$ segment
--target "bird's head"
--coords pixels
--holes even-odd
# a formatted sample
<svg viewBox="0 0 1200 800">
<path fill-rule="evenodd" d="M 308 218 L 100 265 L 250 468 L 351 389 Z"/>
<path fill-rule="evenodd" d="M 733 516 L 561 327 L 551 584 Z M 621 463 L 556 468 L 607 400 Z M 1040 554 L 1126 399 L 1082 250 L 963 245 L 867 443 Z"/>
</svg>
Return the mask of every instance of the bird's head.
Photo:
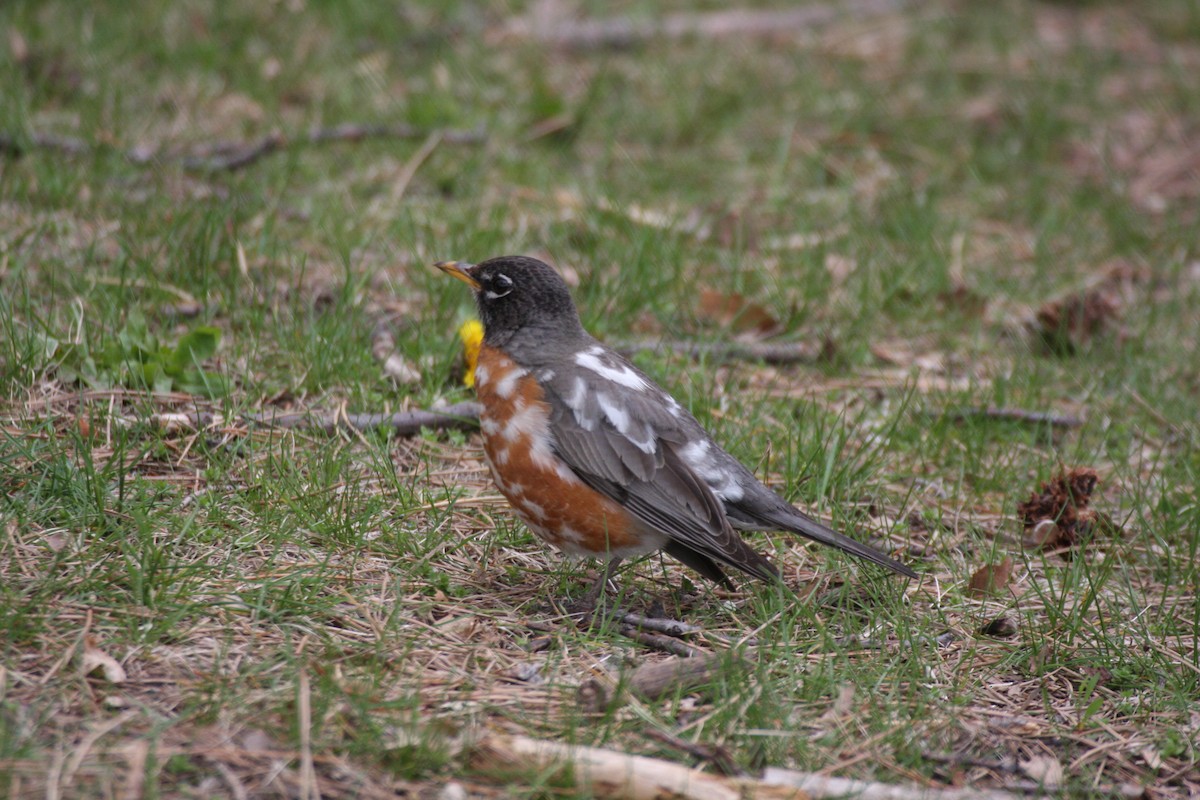
<svg viewBox="0 0 1200 800">
<path fill-rule="evenodd" d="M 480 318 L 484 327 L 484 342 L 493 345 L 509 342 L 516 337 L 527 338 L 530 334 L 558 339 L 581 333 L 579 318 L 566 283 L 552 267 L 537 259 L 521 256 L 502 256 L 474 264 L 458 261 L 439 261 L 436 267 L 467 284 L 473 289 Z"/>
</svg>

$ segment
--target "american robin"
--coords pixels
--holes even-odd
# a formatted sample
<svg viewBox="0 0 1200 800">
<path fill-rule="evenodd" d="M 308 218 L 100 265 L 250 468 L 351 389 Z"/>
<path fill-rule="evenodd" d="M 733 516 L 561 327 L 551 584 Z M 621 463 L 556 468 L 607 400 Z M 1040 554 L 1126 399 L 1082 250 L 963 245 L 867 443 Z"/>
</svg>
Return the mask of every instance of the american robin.
<svg viewBox="0 0 1200 800">
<path fill-rule="evenodd" d="M 438 262 L 435 266 L 473 288 L 484 332 L 475 373 L 484 451 L 496 485 L 522 521 L 543 540 L 569 555 L 607 558 L 608 567 L 589 595 L 593 601 L 622 559 L 662 550 L 712 581 L 729 586 L 723 565 L 767 581 L 779 580 L 779 570 L 741 539 L 737 530 L 786 530 L 837 548 L 914 579 L 911 568 L 808 517 L 759 481 L 745 466 L 719 446 L 688 411 L 637 367 L 585 332 L 565 282 L 551 266 L 529 257 L 503 256 L 474 265 L 455 261 Z"/>
</svg>

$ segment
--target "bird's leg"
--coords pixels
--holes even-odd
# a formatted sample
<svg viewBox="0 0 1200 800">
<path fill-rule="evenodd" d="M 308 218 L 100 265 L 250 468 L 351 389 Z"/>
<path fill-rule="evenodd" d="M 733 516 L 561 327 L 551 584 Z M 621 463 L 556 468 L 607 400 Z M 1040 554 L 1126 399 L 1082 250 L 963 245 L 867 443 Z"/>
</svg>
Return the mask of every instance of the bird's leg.
<svg viewBox="0 0 1200 800">
<path fill-rule="evenodd" d="M 590 623 L 601 600 L 605 595 L 607 587 L 612 580 L 622 560 L 619 556 L 609 560 L 601 574 L 581 598 L 568 606 L 568 611 L 572 614 L 581 614 L 583 621 Z"/>
</svg>

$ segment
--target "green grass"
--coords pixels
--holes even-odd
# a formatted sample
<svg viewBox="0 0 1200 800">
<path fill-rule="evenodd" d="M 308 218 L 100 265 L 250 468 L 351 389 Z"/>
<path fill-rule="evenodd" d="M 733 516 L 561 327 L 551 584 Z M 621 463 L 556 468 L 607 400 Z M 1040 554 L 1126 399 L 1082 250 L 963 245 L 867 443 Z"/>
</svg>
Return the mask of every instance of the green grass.
<svg viewBox="0 0 1200 800">
<path fill-rule="evenodd" d="M 502 4 L 125 4 L 7 3 L 0 11 L 0 131 L 25 150 L 0 161 L 0 789 L 65 796 L 271 794 L 374 795 L 461 780 L 470 793 L 544 797 L 571 793 L 554 772 L 480 773 L 460 742 L 484 730 L 509 732 L 693 762 L 646 730 L 723 748 L 745 769 L 779 766 L 888 782 L 1011 788 L 1026 778 L 1006 763 L 1051 754 L 1065 767 L 1063 794 L 1128 783 L 1185 796 L 1195 754 L 1200 638 L 1200 459 L 1196 425 L 1199 181 L 1182 158 L 1200 123 L 1192 73 L 1200 50 L 1200 19 L 1189 3 L 920 4 L 889 16 L 835 22 L 795 36 L 691 38 L 613 50 L 562 49 L 496 33 L 526 6 Z M 363 436 L 253 427 L 238 415 L 279 408 L 373 412 L 468 399 L 453 373 L 468 295 L 429 264 L 516 252 L 540 255 L 567 271 L 586 326 L 603 339 L 728 340 L 734 333 L 699 313 L 698 289 L 741 293 L 782 323 L 781 341 L 830 343 L 821 361 L 780 367 L 642 352 L 635 356 L 736 454 L 790 498 L 861 537 L 890 542 L 925 578 L 912 586 L 780 536 L 753 536 L 803 600 L 760 584 L 718 593 L 678 566 L 652 558 L 624 572 L 623 603 L 703 625 L 694 646 L 740 654 L 709 687 L 587 714 L 574 695 L 586 678 L 662 657 L 608 626 L 585 632 L 557 623 L 552 601 L 579 593 L 590 574 L 544 550 L 495 498 L 475 435 Z M 1093 466 L 1102 478 L 1093 503 L 1122 526 L 1065 556 L 1026 549 L 1015 507 L 1064 467 Z M 1035 309 L 1124 265 L 1120 313 L 1068 353 L 1051 354 L 1027 330 Z M 181 365 L 225 380 L 212 395 L 147 393 L 143 372 L 208 325 L 222 334 L 215 357 Z M 487 133 L 485 143 L 392 139 L 304 145 L 309 128 L 377 122 Z M 216 142 L 254 141 L 277 130 L 295 143 L 238 171 L 189 171 L 180 157 Z M 941 413 L 986 405 L 1081 416 L 1070 430 Z M 373 332 L 383 325 L 422 380 L 396 386 L 372 356 Z M 1015 561 L 1011 590 L 980 600 L 966 590 L 973 572 L 1008 556 Z M 124 683 L 81 672 L 85 651 L 100 650 L 123 664 Z M 157 415 L 200 411 L 220 417 L 201 430 L 164 426 Z M 83 140 L 76 155 L 35 144 L 44 134 Z M 1016 624 L 1008 639 L 978 633 L 999 616 Z M 643 3 L 620 6 L 641 19 L 662 12 Z M 161 154 L 145 165 L 126 158 L 134 148 Z"/>
</svg>

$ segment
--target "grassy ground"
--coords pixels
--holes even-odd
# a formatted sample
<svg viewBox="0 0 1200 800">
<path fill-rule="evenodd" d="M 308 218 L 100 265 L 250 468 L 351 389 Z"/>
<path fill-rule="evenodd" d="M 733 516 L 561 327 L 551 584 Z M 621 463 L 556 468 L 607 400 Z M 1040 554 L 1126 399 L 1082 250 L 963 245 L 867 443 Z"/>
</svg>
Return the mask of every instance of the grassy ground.
<svg viewBox="0 0 1200 800">
<path fill-rule="evenodd" d="M 913 2 L 881 15 L 756 36 L 719 34 L 603 48 L 549 46 L 507 27 L 530 8 L 492 4 L 259 3 L 51 3 L 0 7 L 0 134 L 10 137 L 0 164 L 0 788 L 10 796 L 390 796 L 395 790 L 541 797 L 573 794 L 553 774 L 475 771 L 457 743 L 467 733 L 506 731 L 697 763 L 653 732 L 722 749 L 746 771 L 774 765 L 892 783 L 1021 788 L 1042 779 L 1080 796 L 1124 785 L 1153 786 L 1160 796 L 1195 794 L 1200 688 L 1200 441 L 1197 430 L 1200 164 L 1200 14 L 1193 3 Z M 924 575 L 911 585 L 779 536 L 756 537 L 804 601 L 758 584 L 715 592 L 675 564 L 649 559 L 624 572 L 625 604 L 701 624 L 694 647 L 739 654 L 708 687 L 591 712 L 577 700 L 579 684 L 664 657 L 611 627 L 584 632 L 559 622 L 551 601 L 581 591 L 591 567 L 561 562 L 511 519 L 486 477 L 477 436 L 442 432 L 407 438 L 268 429 L 238 416 L 274 408 L 381 412 L 470 398 L 454 375 L 457 324 L 471 312 L 464 288 L 428 267 L 437 258 L 479 259 L 507 252 L 540 254 L 569 274 L 587 326 L 602 339 L 728 340 L 740 326 L 701 301 L 741 294 L 784 343 L 825 343 L 820 360 L 775 366 L 643 352 L 636 357 L 742 458 L 796 502 L 900 553 Z M 1029 546 L 1016 507 L 1064 467 L 1098 471 L 1093 506 L 1114 520 L 1066 551 Z M 344 124 L 409 124 L 414 136 L 307 144 L 307 130 Z M 257 141 L 275 131 L 291 143 L 238 169 L 223 169 L 212 144 Z M 421 377 L 410 384 L 388 379 L 371 350 L 382 329 Z M 990 406 L 1080 417 L 1078 428 L 955 413 Z M 1037 310 L 1048 301 L 1087 319 L 1037 337 Z M 981 597 L 969 587 L 976 571 L 1009 558 L 1013 571 Z M 160 415 L 200 410 L 219 416 L 198 430 Z M 648 21 L 655 6 L 623 2 L 618 10 Z M 573 10 L 582 17 L 616 12 L 596 2 Z"/>
</svg>

